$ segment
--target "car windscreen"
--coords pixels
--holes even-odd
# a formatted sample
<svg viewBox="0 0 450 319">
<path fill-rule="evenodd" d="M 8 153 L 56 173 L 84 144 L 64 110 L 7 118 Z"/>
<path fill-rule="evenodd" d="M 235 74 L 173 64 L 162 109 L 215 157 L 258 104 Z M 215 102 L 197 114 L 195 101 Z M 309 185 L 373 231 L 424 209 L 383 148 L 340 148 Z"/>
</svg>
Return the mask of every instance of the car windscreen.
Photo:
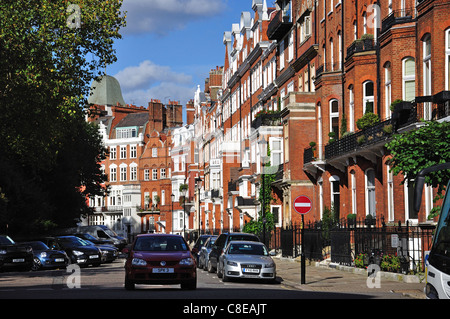
<svg viewBox="0 0 450 319">
<path fill-rule="evenodd" d="M 157 236 L 145 236 L 143 237 L 138 237 L 135 244 L 134 249 L 136 251 L 163 251 L 161 252 L 168 251 L 187 251 L 188 247 L 182 238 L 173 237 Z"/>
<path fill-rule="evenodd" d="M 31 246 L 33 250 L 40 251 L 44 250 L 48 250 L 50 249 L 47 245 L 40 241 L 33 241 L 35 242 L 30 242 L 20 243 L 21 246 Z"/>
<path fill-rule="evenodd" d="M 75 247 L 86 246 L 90 246 L 87 243 L 76 237 L 66 237 L 64 238 L 60 238 L 58 239 L 58 243 L 62 245 L 64 247 Z"/>
<path fill-rule="evenodd" d="M 0 236 L 0 245 L 11 245 L 15 244 L 13 240 L 8 236 Z"/>
<path fill-rule="evenodd" d="M 269 254 L 265 246 L 261 245 L 257 245 L 249 243 L 230 243 L 230 248 L 229 246 L 228 253 L 231 254 L 238 254 L 253 255 L 264 256 L 268 256 Z"/>
<path fill-rule="evenodd" d="M 240 235 L 232 235 L 229 237 L 229 241 L 259 241 L 257 237 L 256 236 L 244 235 L 238 234 Z"/>
</svg>

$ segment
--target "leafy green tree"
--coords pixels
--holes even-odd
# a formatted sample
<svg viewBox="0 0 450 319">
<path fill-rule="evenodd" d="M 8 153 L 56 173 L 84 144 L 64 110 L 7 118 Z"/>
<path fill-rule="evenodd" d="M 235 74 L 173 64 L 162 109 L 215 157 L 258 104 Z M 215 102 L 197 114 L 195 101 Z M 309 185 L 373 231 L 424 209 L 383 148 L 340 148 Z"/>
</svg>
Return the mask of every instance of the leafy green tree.
<svg viewBox="0 0 450 319">
<path fill-rule="evenodd" d="M 91 80 L 101 76 L 105 66 L 115 61 L 114 39 L 120 38 L 119 29 L 125 22 L 125 17 L 120 11 L 122 0 L 79 0 L 65 1 L 43 0 L 2 0 L 0 4 L 0 185 L 1 192 L 0 207 L 0 231 L 7 229 L 12 233 L 36 231 L 55 226 L 73 223 L 80 213 L 88 213 L 85 195 L 105 194 L 101 185 L 105 178 L 98 162 L 106 158 L 96 126 L 85 122 Z"/>
<path fill-rule="evenodd" d="M 395 135 L 393 138 L 386 146 L 392 155 L 391 165 L 394 175 L 404 174 L 405 180 L 413 180 L 422 169 L 435 165 L 450 162 L 450 122 L 446 122 L 428 121 L 418 129 L 401 134 Z M 450 170 L 431 173 L 426 177 L 426 183 L 437 189 L 437 194 L 435 201 L 443 196 L 447 183 L 450 179 Z M 432 218 L 438 215 L 439 209 L 438 207 L 433 210 L 428 218 Z"/>
<path fill-rule="evenodd" d="M 263 166 L 261 177 L 259 193 L 259 201 L 261 204 L 261 211 L 258 212 L 258 219 L 254 219 L 245 224 L 243 231 L 249 233 L 260 235 L 263 233 L 263 224 L 265 221 L 265 227 L 266 233 L 270 233 L 274 228 L 274 217 L 270 209 L 270 205 L 274 200 L 272 186 L 272 184 L 275 180 L 276 174 L 275 170 L 271 165 L 271 161 L 267 161 L 261 165 Z M 270 158 L 270 147 L 268 147 L 267 154 L 267 158 Z M 266 212 L 263 214 L 262 212 Z"/>
</svg>

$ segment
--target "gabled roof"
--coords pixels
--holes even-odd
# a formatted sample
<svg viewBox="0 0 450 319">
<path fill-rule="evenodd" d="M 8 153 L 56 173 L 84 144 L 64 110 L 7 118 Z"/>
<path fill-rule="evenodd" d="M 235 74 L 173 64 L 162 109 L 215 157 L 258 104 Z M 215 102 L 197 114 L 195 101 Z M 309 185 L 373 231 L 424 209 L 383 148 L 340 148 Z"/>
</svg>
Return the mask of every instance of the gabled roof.
<svg viewBox="0 0 450 319">
<path fill-rule="evenodd" d="M 143 112 L 141 113 L 133 113 L 129 114 L 117 124 L 116 128 L 121 127 L 143 126 L 148 122 L 149 118 L 149 116 L 147 112 Z"/>
</svg>

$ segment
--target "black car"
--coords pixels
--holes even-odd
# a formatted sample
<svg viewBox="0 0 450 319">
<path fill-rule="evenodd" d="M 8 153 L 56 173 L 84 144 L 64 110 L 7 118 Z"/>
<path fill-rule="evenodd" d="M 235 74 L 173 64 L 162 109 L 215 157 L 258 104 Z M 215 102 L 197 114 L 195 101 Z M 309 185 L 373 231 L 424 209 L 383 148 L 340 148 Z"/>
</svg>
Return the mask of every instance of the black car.
<svg viewBox="0 0 450 319">
<path fill-rule="evenodd" d="M 48 246 L 55 250 L 64 250 L 70 259 L 71 263 L 80 265 L 81 266 L 89 266 L 87 265 L 99 266 L 102 262 L 102 254 L 99 248 L 91 245 L 79 238 L 75 236 L 56 236 L 58 237 L 48 238 Z"/>
<path fill-rule="evenodd" d="M 67 254 L 63 251 L 52 250 L 45 244 L 41 241 L 32 241 L 28 242 L 22 242 L 17 245 L 24 246 L 29 246 L 33 249 L 33 253 L 34 257 L 32 268 L 30 269 L 34 271 L 42 269 L 57 268 L 64 268 L 68 266 L 69 260 Z"/>
<path fill-rule="evenodd" d="M 119 255 L 119 250 L 117 247 L 108 245 L 95 244 L 95 243 L 91 241 L 86 239 L 82 239 L 83 241 L 92 246 L 99 248 L 102 254 L 102 262 L 105 263 L 110 263 L 117 259 Z"/>
<path fill-rule="evenodd" d="M 206 242 L 208 238 L 209 238 L 213 235 L 200 235 L 200 236 L 197 240 L 192 249 L 192 253 L 197 260 L 197 264 L 198 262 L 199 254 L 202 248 Z"/>
<path fill-rule="evenodd" d="M 87 240 L 95 244 L 96 245 L 108 245 L 114 247 L 115 247 L 114 244 L 113 240 L 104 238 L 96 238 L 88 233 L 75 233 L 73 235 L 85 240 Z"/>
<path fill-rule="evenodd" d="M 209 254 L 209 258 L 208 262 L 207 267 L 208 272 L 214 272 L 217 270 L 217 266 L 219 258 L 223 251 L 227 246 L 229 242 L 234 241 L 251 241 L 260 242 L 260 239 L 256 235 L 247 233 L 223 233 L 217 238 Z"/>
<path fill-rule="evenodd" d="M 33 249 L 29 246 L 22 246 L 18 245 L 8 236 L 4 235 L 0 235 L 0 271 L 7 269 L 11 269 L 30 270 L 33 264 Z"/>
</svg>

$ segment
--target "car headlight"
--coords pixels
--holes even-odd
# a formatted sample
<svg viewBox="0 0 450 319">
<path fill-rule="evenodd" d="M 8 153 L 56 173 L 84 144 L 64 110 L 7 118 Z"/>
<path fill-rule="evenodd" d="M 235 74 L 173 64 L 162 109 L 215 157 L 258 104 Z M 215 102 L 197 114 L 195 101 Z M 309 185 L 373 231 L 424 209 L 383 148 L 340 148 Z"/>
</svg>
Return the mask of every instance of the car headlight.
<svg viewBox="0 0 450 319">
<path fill-rule="evenodd" d="M 75 250 L 73 250 L 73 254 L 76 256 L 80 256 L 83 255 L 83 252 Z"/>
<path fill-rule="evenodd" d="M 235 262 L 231 261 L 227 261 L 227 265 L 236 267 L 239 265 Z"/>
<path fill-rule="evenodd" d="M 267 263 L 263 266 L 266 268 L 274 268 L 275 267 L 275 263 L 274 262 L 271 262 Z"/>
<path fill-rule="evenodd" d="M 0 255 L 4 255 L 8 253 L 7 252 L 5 249 L 0 249 Z"/>
<path fill-rule="evenodd" d="M 180 260 L 179 264 L 182 265 L 189 266 L 194 265 L 194 260 L 191 258 L 185 258 L 181 260 Z"/>
<path fill-rule="evenodd" d="M 47 253 L 45 252 L 41 252 L 40 255 L 41 258 L 46 258 L 47 257 Z"/>
<path fill-rule="evenodd" d="M 135 266 L 146 266 L 147 264 L 145 260 L 138 258 L 133 258 L 132 261 L 132 265 Z"/>
</svg>

